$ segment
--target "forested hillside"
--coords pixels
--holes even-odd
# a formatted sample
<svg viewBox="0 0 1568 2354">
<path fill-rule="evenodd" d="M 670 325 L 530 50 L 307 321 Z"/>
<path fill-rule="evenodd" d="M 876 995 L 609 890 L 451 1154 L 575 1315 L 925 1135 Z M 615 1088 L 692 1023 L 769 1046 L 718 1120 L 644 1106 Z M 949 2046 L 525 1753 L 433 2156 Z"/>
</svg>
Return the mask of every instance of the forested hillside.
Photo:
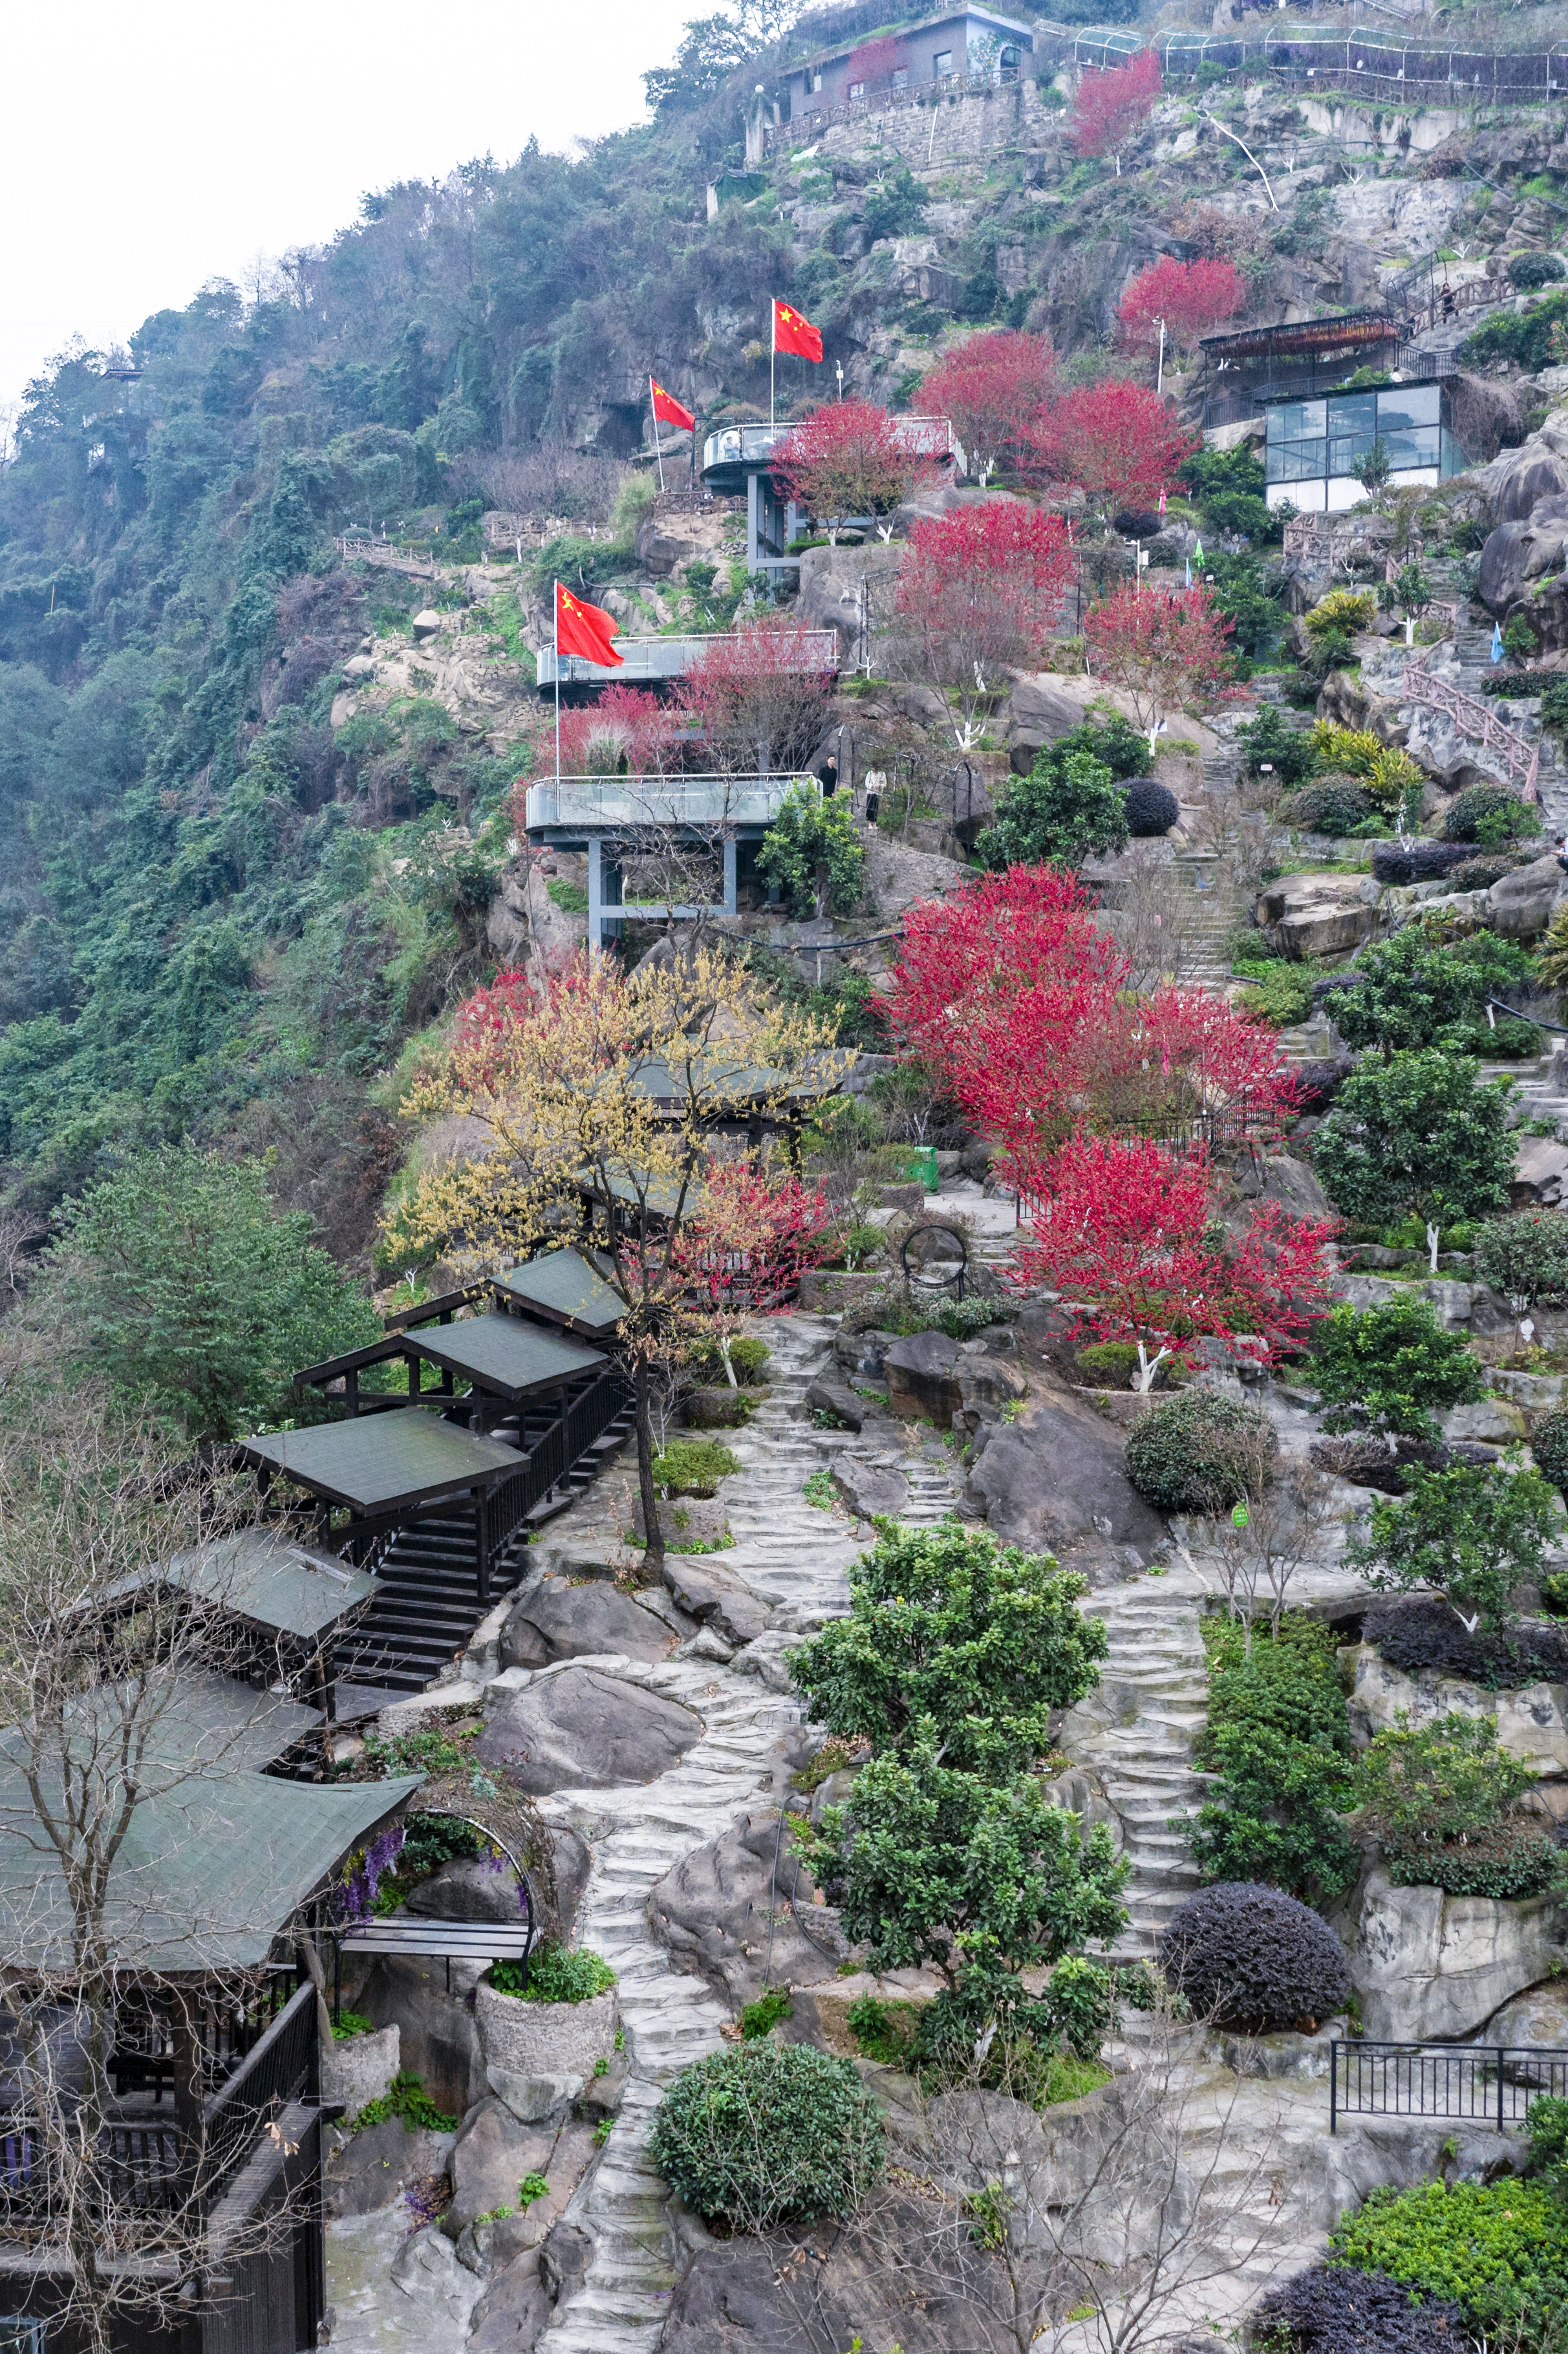
<svg viewBox="0 0 1568 2354">
<path fill-rule="evenodd" d="M 359 218 L 320 250 L 291 253 L 249 294 L 223 282 L 146 320 L 122 353 L 72 351 L 29 387 L 0 490 L 0 1192 L 38 1235 L 55 1206 L 134 1144 L 187 1139 L 239 1153 L 269 1149 L 278 1203 L 313 1212 L 339 1257 L 361 1266 L 377 1203 L 407 1142 L 396 1119 L 411 1043 L 497 962 L 490 913 L 510 854 L 512 782 L 540 757 L 528 639 L 541 584 L 555 570 L 642 594 L 635 530 L 652 493 L 642 419 L 650 369 L 712 423 L 767 412 L 767 301 L 786 295 L 817 320 L 848 387 L 905 408 L 944 350 L 976 325 L 1048 328 L 1074 381 L 1128 366 L 1112 347 L 1120 288 L 1175 236 L 1239 267 L 1251 317 L 1356 303 L 1393 260 L 1461 229 L 1495 243 L 1510 205 L 1441 175 L 1372 127 L 1374 194 L 1339 133 L 1318 143 L 1290 97 L 1217 78 L 1203 115 L 1245 122 L 1286 200 L 1266 212 L 1253 162 L 1168 101 L 1113 154 L 1073 147 L 1066 78 L 1046 69 L 991 98 L 954 98 L 964 136 L 921 128 L 914 166 L 876 130 L 824 153 L 779 146 L 710 213 L 709 186 L 739 167 L 750 91 L 777 92 L 782 64 L 828 38 L 874 36 L 886 12 L 861 0 L 781 29 L 786 13 L 756 5 L 692 26 L 673 64 L 649 77 L 651 119 L 571 156 L 528 150 L 366 196 Z M 649 612 L 656 625 L 721 626 L 750 591 L 719 529 Z M 433 604 L 483 689 L 469 705 L 444 690 L 408 624 Z M 546 522 L 556 538 L 482 568 L 481 515 L 498 509 Z M 334 535 L 369 525 L 414 551 L 423 578 L 344 560 Z M 392 652 L 394 686 L 355 705 L 344 665 Z M 1489 165 L 1521 179 L 1541 162 L 1528 143 Z M 1512 236 L 1535 236 L 1522 191 Z"/>
</svg>

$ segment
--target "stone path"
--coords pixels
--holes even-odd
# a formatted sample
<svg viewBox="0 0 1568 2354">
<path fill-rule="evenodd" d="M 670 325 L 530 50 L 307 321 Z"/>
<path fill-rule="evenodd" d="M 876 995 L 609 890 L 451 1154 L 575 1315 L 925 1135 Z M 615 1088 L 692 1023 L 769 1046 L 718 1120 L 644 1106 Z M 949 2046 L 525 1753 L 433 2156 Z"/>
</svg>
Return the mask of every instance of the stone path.
<svg viewBox="0 0 1568 2354">
<path fill-rule="evenodd" d="M 622 2107 L 604 2155 L 567 2212 L 593 2236 L 596 2253 L 583 2287 L 539 2340 L 540 2354 L 641 2354 L 656 2346 L 678 2270 L 664 2184 L 646 2158 L 646 2137 L 663 2087 L 681 2068 L 719 2048 L 730 2009 L 699 1979 L 680 1971 L 650 1933 L 645 1912 L 652 1889 L 682 1857 L 729 1829 L 763 1797 L 778 1732 L 799 1716 L 798 1704 L 724 1667 L 673 1662 L 657 1669 L 617 1670 L 700 1710 L 705 1737 L 658 1782 L 620 1792 L 561 1793 L 546 1804 L 546 1814 L 566 1813 L 594 1843 L 594 1868 L 579 1919 L 579 1937 L 615 1968 L 631 2070 Z M 727 1438 L 744 1469 L 726 1510 L 736 1543 L 719 1558 L 800 1627 L 846 1609 L 848 1568 L 859 1549 L 845 1522 L 805 1501 L 803 1482 L 837 1444 L 802 1417 L 803 1392 L 825 1363 L 834 1327 L 824 1320 L 797 1315 L 769 1323 L 770 1384 L 748 1426 Z"/>
</svg>

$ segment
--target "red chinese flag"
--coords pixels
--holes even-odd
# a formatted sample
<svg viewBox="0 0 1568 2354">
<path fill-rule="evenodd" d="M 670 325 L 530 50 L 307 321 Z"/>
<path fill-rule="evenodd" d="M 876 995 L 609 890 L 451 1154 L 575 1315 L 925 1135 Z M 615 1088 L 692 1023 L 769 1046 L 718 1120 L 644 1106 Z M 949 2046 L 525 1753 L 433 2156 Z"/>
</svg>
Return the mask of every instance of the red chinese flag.
<svg viewBox="0 0 1568 2354">
<path fill-rule="evenodd" d="M 695 422 L 694 415 L 656 381 L 650 378 L 653 416 L 657 421 L 682 429 L 694 429 Z"/>
<path fill-rule="evenodd" d="M 773 347 L 775 352 L 794 354 L 821 364 L 823 356 L 821 333 L 790 306 L 775 299 L 773 305 Z"/>
<path fill-rule="evenodd" d="M 557 652 L 563 656 L 576 656 L 603 666 L 623 666 L 623 659 L 615 652 L 610 641 L 618 632 L 619 625 L 608 611 L 572 595 L 557 581 L 556 619 Z"/>
</svg>

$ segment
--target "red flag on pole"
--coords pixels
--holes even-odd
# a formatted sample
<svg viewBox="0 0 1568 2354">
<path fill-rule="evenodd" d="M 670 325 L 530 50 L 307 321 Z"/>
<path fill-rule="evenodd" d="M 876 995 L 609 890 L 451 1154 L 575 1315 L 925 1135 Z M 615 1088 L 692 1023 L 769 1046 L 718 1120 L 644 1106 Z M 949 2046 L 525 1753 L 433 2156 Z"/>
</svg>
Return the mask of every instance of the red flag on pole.
<svg viewBox="0 0 1568 2354">
<path fill-rule="evenodd" d="M 773 349 L 775 353 L 794 354 L 819 364 L 823 358 L 821 333 L 791 306 L 774 299 L 773 304 Z"/>
<path fill-rule="evenodd" d="M 695 422 L 694 415 L 651 376 L 650 380 L 653 417 L 660 422 L 680 429 L 694 429 Z"/>
<path fill-rule="evenodd" d="M 572 595 L 557 581 L 556 618 L 557 656 L 575 656 L 602 666 L 623 666 L 623 660 L 610 643 L 620 626 L 608 611 Z"/>
</svg>

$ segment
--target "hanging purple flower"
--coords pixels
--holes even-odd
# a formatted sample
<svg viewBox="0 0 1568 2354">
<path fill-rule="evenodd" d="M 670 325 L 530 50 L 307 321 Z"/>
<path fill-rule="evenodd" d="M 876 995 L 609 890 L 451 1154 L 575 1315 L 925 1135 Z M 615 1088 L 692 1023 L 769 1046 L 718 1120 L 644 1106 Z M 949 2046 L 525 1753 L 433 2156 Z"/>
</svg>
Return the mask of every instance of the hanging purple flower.
<svg viewBox="0 0 1568 2354">
<path fill-rule="evenodd" d="M 381 1831 L 352 1858 L 348 1871 L 334 1893 L 332 1909 L 337 1921 L 356 1924 L 370 1917 L 379 1882 L 400 1854 L 405 1840 L 404 1827 L 398 1822 Z"/>
</svg>

